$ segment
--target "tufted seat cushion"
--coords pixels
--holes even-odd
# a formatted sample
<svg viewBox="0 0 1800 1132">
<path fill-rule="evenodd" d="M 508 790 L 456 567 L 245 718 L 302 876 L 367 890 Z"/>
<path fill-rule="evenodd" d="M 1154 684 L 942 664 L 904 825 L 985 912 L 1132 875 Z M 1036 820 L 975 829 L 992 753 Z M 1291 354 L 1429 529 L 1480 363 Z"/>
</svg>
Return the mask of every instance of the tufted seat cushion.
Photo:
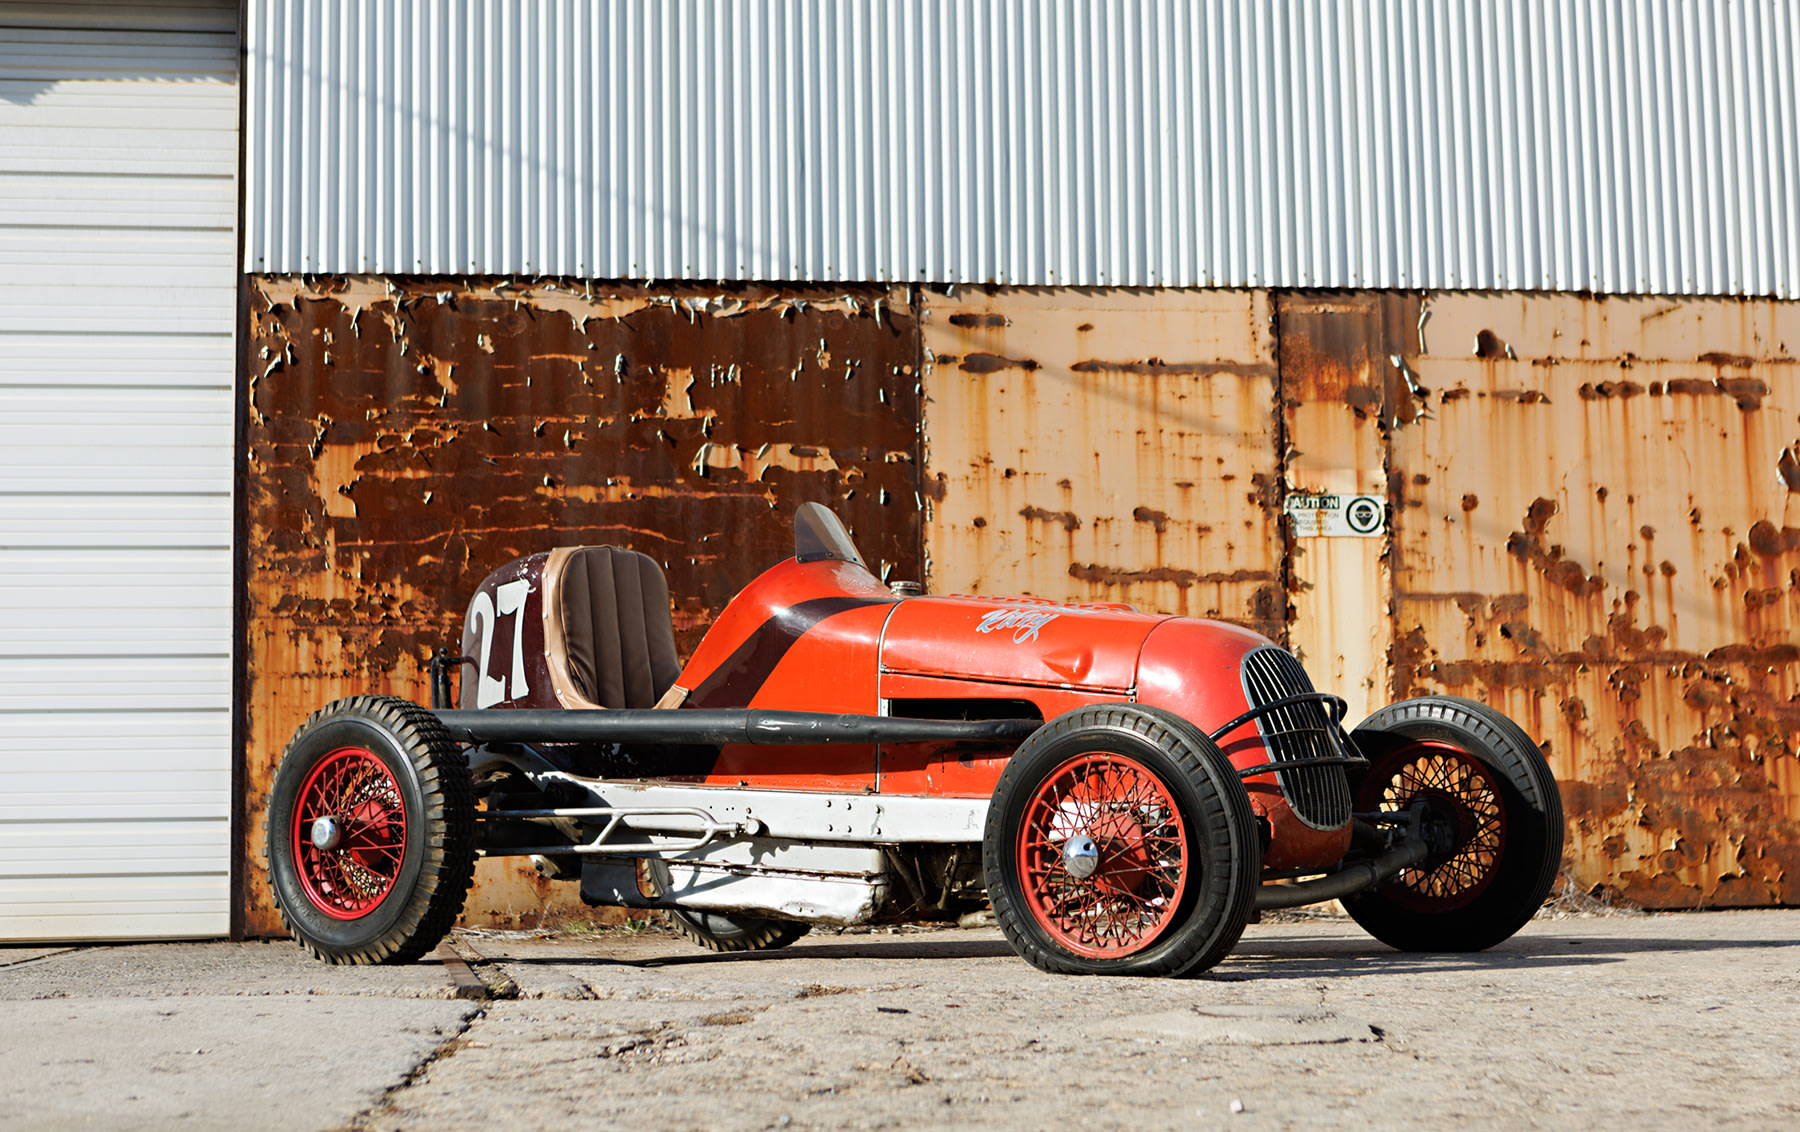
<svg viewBox="0 0 1800 1132">
<path fill-rule="evenodd" d="M 545 573 L 546 645 L 559 694 L 568 707 L 651 708 L 671 688 L 680 673 L 673 634 L 669 592 L 662 568 L 646 555 L 620 547 L 564 548 L 553 552 Z"/>
</svg>

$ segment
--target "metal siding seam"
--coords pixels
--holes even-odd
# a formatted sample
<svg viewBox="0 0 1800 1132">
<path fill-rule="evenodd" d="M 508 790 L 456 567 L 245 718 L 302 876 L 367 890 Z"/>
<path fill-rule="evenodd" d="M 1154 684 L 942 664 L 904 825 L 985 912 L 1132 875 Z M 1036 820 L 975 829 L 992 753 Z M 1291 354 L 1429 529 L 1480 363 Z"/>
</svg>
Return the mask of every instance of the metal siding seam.
<svg viewBox="0 0 1800 1132">
<path fill-rule="evenodd" d="M 649 187 L 643 197 L 644 211 L 662 210 L 662 220 L 643 241 L 647 262 L 643 273 L 652 279 L 677 279 L 675 268 L 675 225 L 667 222 L 679 216 L 679 188 L 675 182 L 675 140 L 673 134 L 677 120 L 674 86 L 680 85 L 671 73 L 675 67 L 672 44 L 675 12 L 673 5 L 661 5 L 646 26 L 650 31 L 650 43 L 646 43 L 644 58 L 655 59 L 655 74 L 647 77 L 643 87 L 654 95 L 644 109 L 660 106 L 665 110 L 657 116 L 658 129 L 647 131 L 653 146 L 643 166 Z"/>
<path fill-rule="evenodd" d="M 1645 264 L 1648 248 L 1645 232 L 1648 192 L 1646 183 L 1644 103 L 1637 65 L 1640 24 L 1632 18 L 1620 17 L 1621 35 L 1615 47 L 1615 105 L 1622 116 L 1615 125 L 1616 137 L 1615 151 L 1619 160 L 1618 191 L 1624 216 L 1614 220 L 1614 234 L 1619 244 L 1621 285 L 1628 293 L 1641 294 L 1645 291 Z"/>
<path fill-rule="evenodd" d="M 1800 78 L 1795 74 L 1800 67 L 1800 11 L 1791 5 L 1777 9 L 1787 17 L 1786 35 L 1778 33 L 1775 38 L 1782 52 L 1774 72 L 1782 86 L 1778 103 L 1784 114 L 1780 126 L 1784 141 L 1780 165 L 1787 181 L 1780 187 L 1779 198 L 1785 202 L 1786 282 L 1783 298 L 1800 299 Z"/>
<path fill-rule="evenodd" d="M 1021 60 L 1028 58 L 1024 7 L 1016 0 L 1008 0 L 1006 11 L 1007 33 L 1003 48 L 1007 64 L 1005 79 L 1015 108 L 1012 129 L 1018 145 L 1018 158 L 1009 165 L 1007 191 L 1013 207 L 1009 228 L 1009 261 L 1016 266 L 1006 281 L 1013 283 L 1042 277 L 1041 248 L 1034 236 L 1043 226 L 1041 182 L 1032 175 L 1042 166 L 1037 149 L 1041 141 L 1036 93 L 1028 88 Z"/>
<path fill-rule="evenodd" d="M 1772 203 L 1767 189 L 1774 172 L 1769 167 L 1769 140 L 1767 133 L 1770 75 L 1765 63 L 1768 29 L 1763 25 L 1761 0 L 1748 0 L 1742 19 L 1742 33 L 1750 73 L 1745 77 L 1745 107 L 1748 120 L 1744 124 L 1743 144 L 1752 159 L 1745 173 L 1751 180 L 1748 195 L 1751 222 L 1746 235 L 1751 263 L 1744 280 L 1744 293 L 1772 293 L 1775 287 Z"/>
<path fill-rule="evenodd" d="M 1756 77 L 1755 58 L 1749 53 L 1745 26 L 1746 10 L 1754 0 L 1742 0 L 1727 10 L 1732 43 L 1731 57 L 1738 63 L 1731 69 L 1734 80 L 1731 90 L 1735 103 L 1732 115 L 1735 150 L 1738 156 L 1735 210 L 1736 220 L 1734 270 L 1728 284 L 1730 293 L 1742 294 L 1759 281 L 1761 253 L 1761 216 L 1756 194 L 1762 178 L 1752 174 L 1753 167 L 1760 165 L 1762 154 L 1761 146 L 1753 146 L 1748 134 L 1752 97 L 1752 83 Z"/>
<path fill-rule="evenodd" d="M 1496 117 L 1498 71 L 1502 62 L 1490 53 L 1494 42 L 1490 3 L 1485 0 L 1475 0 L 1465 26 L 1471 30 L 1467 40 L 1467 53 L 1479 71 L 1480 80 L 1471 85 L 1470 143 L 1469 147 L 1476 204 L 1469 219 L 1474 256 L 1472 269 L 1476 286 L 1493 288 L 1499 275 L 1493 219 L 1505 211 L 1504 174 L 1495 168 L 1492 158 L 1503 135 Z"/>
<path fill-rule="evenodd" d="M 1335 93 L 1327 133 L 1332 150 L 1325 168 L 1325 177 L 1332 183 L 1338 200 L 1334 229 L 1327 235 L 1336 251 L 1326 273 L 1328 278 L 1346 280 L 1355 273 L 1364 254 L 1365 243 L 1362 216 L 1363 185 L 1359 173 L 1359 153 L 1366 143 L 1358 110 L 1359 60 L 1355 52 L 1360 29 L 1357 3 L 1347 1 L 1334 10 L 1332 41 L 1329 45 Z"/>
<path fill-rule="evenodd" d="M 1517 75 L 1520 43 L 1502 23 L 1509 6 L 1489 4 L 1484 35 L 1488 43 L 1506 43 L 1509 49 L 1490 71 L 1493 77 L 1489 90 L 1489 136 L 1500 154 L 1500 200 L 1499 231 L 1493 235 L 1494 288 L 1516 287 L 1521 276 L 1521 260 L 1524 237 L 1520 199 L 1528 148 L 1516 127 L 1520 120 Z"/>
<path fill-rule="evenodd" d="M 1267 62 L 1272 75 L 1270 86 L 1273 135 L 1271 176 L 1277 209 L 1272 219 L 1272 245 L 1270 250 L 1270 285 L 1293 285 L 1297 280 L 1297 260 L 1298 214 L 1303 202 L 1296 200 L 1293 144 L 1297 131 L 1293 128 L 1291 93 L 1295 52 L 1290 29 L 1291 6 L 1280 4 L 1273 8 L 1271 24 L 1271 55 Z"/>
<path fill-rule="evenodd" d="M 1205 91 L 1207 164 L 1210 176 L 1207 186 L 1213 206 L 1207 209 L 1203 223 L 1208 229 L 1207 254 L 1202 267 L 1206 285 L 1219 286 L 1223 280 L 1232 279 L 1232 262 L 1236 240 L 1230 218 L 1241 215 L 1241 210 L 1235 207 L 1237 174 L 1233 147 L 1226 144 L 1224 137 L 1227 123 L 1235 120 L 1228 115 L 1228 103 L 1233 89 L 1226 79 L 1225 70 L 1232 60 L 1232 54 L 1224 50 L 1219 0 L 1205 0 L 1205 19 L 1197 30 L 1206 62 L 1204 81 L 1199 88 Z"/>
<path fill-rule="evenodd" d="M 1318 233 L 1328 207 L 1324 185 L 1318 179 L 1318 162 L 1313 159 L 1324 141 L 1320 128 L 1320 69 L 1326 64 L 1319 29 L 1319 0 L 1305 0 L 1290 6 L 1289 13 L 1293 21 L 1289 31 L 1299 50 L 1289 52 L 1287 93 L 1291 106 L 1289 139 L 1290 164 L 1286 175 L 1296 199 L 1292 222 L 1293 283 L 1303 286 L 1313 285 L 1313 269 L 1319 262 Z"/>
<path fill-rule="evenodd" d="M 1270 190 L 1266 139 L 1270 137 L 1272 125 L 1266 111 L 1267 68 L 1261 63 L 1270 56 L 1266 40 L 1267 9 L 1259 3 L 1252 7 L 1249 14 L 1252 49 L 1241 54 L 1247 73 L 1241 88 L 1246 96 L 1246 113 L 1241 121 L 1254 122 L 1256 129 L 1246 140 L 1244 212 L 1246 221 L 1243 283 L 1252 287 L 1266 285 L 1268 281 L 1257 268 L 1266 261 L 1266 251 L 1273 242 L 1266 194 Z"/>
<path fill-rule="evenodd" d="M 1553 5 L 1541 30 L 1545 52 L 1545 88 L 1549 93 L 1546 108 L 1547 133 L 1545 151 L 1549 157 L 1545 188 L 1546 214 L 1550 221 L 1547 244 L 1549 252 L 1543 283 L 1545 289 L 1572 289 L 1574 282 L 1570 278 L 1570 203 L 1567 189 L 1569 182 L 1569 143 L 1567 139 L 1568 77 L 1564 62 L 1563 46 L 1567 43 L 1560 5 Z"/>
<path fill-rule="evenodd" d="M 859 205 L 869 199 L 871 186 L 868 170 L 870 155 L 868 140 L 873 130 L 873 122 L 866 116 L 864 103 L 872 79 L 864 56 L 869 37 L 866 10 L 852 5 L 840 26 L 841 57 L 848 63 L 849 77 L 844 89 L 848 102 L 841 117 L 840 136 L 850 156 L 847 171 L 849 175 L 842 189 L 841 200 L 846 219 L 845 232 L 851 242 L 839 264 L 844 279 L 870 279 L 873 265 L 870 249 L 870 209 Z"/>
<path fill-rule="evenodd" d="M 1721 227 L 1722 210 L 1717 172 L 1721 159 L 1721 130 L 1716 99 L 1709 97 L 1707 79 L 1712 76 L 1714 58 L 1713 27 L 1703 12 L 1695 11 L 1696 24 L 1693 45 L 1693 115 L 1699 134 L 1699 162 L 1695 170 L 1697 218 L 1701 227 L 1693 293 L 1706 294 L 1715 290 L 1720 273 L 1718 256 L 1723 234 Z"/>
<path fill-rule="evenodd" d="M 979 274 L 979 236 L 982 221 L 971 194 L 976 182 L 976 133 L 987 109 L 980 104 L 972 87 L 976 73 L 976 37 L 970 23 L 967 0 L 949 0 L 953 45 L 948 55 L 956 61 L 956 102 L 942 108 L 944 129 L 954 138 L 952 167 L 947 183 L 954 208 L 945 210 L 945 224 L 950 230 L 950 248 L 954 248 L 953 262 L 962 269 L 945 272 L 944 279 L 964 279 Z M 968 113 L 956 113 L 957 108 L 968 108 Z"/>
<path fill-rule="evenodd" d="M 1664 72 L 1667 77 L 1668 109 L 1664 125 L 1664 198 L 1669 207 L 1665 213 L 1665 272 L 1664 293 L 1684 294 L 1691 290 L 1691 227 L 1683 218 L 1691 215 L 1691 191 L 1684 173 L 1689 152 L 1689 137 L 1681 111 L 1685 102 L 1685 86 L 1679 66 L 1683 38 L 1675 22 L 1680 18 L 1680 10 L 1670 13 L 1671 4 L 1665 3 L 1660 6 L 1665 17 L 1660 26 Z"/>
<path fill-rule="evenodd" d="M 250 230 L 242 235 L 246 255 L 241 269 L 246 272 L 264 269 L 271 257 L 268 241 L 277 229 L 272 212 L 279 190 L 271 179 L 268 149 L 278 135 L 271 129 L 244 138 L 245 166 L 245 218 Z M 245 123 L 276 121 L 271 105 L 270 88 L 273 78 L 267 50 L 256 46 L 273 37 L 266 29 L 269 17 L 268 4 L 273 0 L 250 0 L 245 6 Z"/>
<path fill-rule="evenodd" d="M 1421 254 L 1429 224 L 1430 187 L 1425 132 L 1426 91 L 1429 68 L 1422 56 L 1425 35 L 1420 0 L 1396 0 L 1400 59 L 1394 70 L 1401 82 L 1394 98 L 1404 116 L 1399 126 L 1407 172 L 1407 193 L 1398 223 L 1401 271 L 1396 285 L 1404 289 L 1423 289 L 1426 285 Z"/>
<path fill-rule="evenodd" d="M 1600 289 L 1595 234 L 1600 217 L 1597 185 L 1598 175 L 1594 156 L 1598 148 L 1594 73 L 1591 66 L 1584 66 L 1579 73 L 1575 89 L 1576 149 L 1572 156 L 1571 169 L 1577 179 L 1578 208 L 1573 210 L 1578 232 L 1572 246 L 1576 254 L 1576 288 L 1595 292 Z M 1592 10 L 1584 3 L 1573 3 L 1570 8 L 1574 26 L 1573 41 L 1577 46 L 1576 59 L 1590 62 L 1596 58 L 1597 49 L 1591 29 Z"/>
<path fill-rule="evenodd" d="M 781 110 L 772 116 L 777 135 L 771 148 L 779 157 L 776 166 L 777 183 L 773 187 L 773 199 L 776 204 L 776 236 L 771 245 L 785 254 L 773 273 L 774 278 L 794 278 L 800 273 L 794 254 L 800 240 L 798 218 L 799 203 L 796 131 L 797 100 L 788 90 L 790 77 L 795 65 L 794 20 L 791 15 L 792 0 L 773 0 L 771 26 L 775 28 L 771 99 Z"/>
<path fill-rule="evenodd" d="M 1052 211 L 1049 226 L 1047 282 L 1057 285 L 1070 285 L 1073 280 L 1071 267 L 1074 179 L 1069 173 L 1076 165 L 1074 145 L 1075 127 L 1071 119 L 1071 106 L 1077 79 L 1069 73 L 1073 59 L 1069 28 L 1072 14 L 1068 2 L 1049 6 L 1051 17 L 1045 30 L 1044 52 L 1056 62 L 1052 72 L 1058 77 L 1045 93 L 1052 111 L 1046 118 L 1046 152 L 1053 165 L 1045 174 L 1053 183 Z"/>
<path fill-rule="evenodd" d="M 297 219 L 302 226 L 301 253 L 302 270 L 315 269 L 313 254 L 316 248 L 317 212 L 312 185 L 316 147 L 313 136 L 316 119 L 316 84 L 308 84 L 299 92 L 297 139 L 295 163 L 298 172 Z M 302 65 L 301 73 L 316 73 L 316 65 L 310 57 L 312 40 L 309 30 L 313 10 L 302 8 L 297 17 L 296 41 Z"/>
<path fill-rule="evenodd" d="M 1124 19 L 1126 9 L 1121 5 L 1110 8 L 1114 24 L 1109 38 L 1113 46 L 1109 62 L 1112 73 L 1115 99 L 1114 118 L 1119 125 L 1114 149 L 1123 160 L 1117 180 L 1122 206 L 1118 209 L 1123 230 L 1117 256 L 1115 280 L 1126 286 L 1143 283 L 1144 237 L 1148 207 L 1144 163 L 1150 159 L 1143 139 L 1148 128 L 1143 87 L 1125 61 L 1140 44 L 1133 42 L 1133 30 L 1141 32 L 1141 23 Z"/>
<path fill-rule="evenodd" d="M 1351 53 L 1355 42 L 1355 5 L 1353 0 L 1326 0 L 1315 11 L 1312 25 L 1318 38 L 1319 67 L 1308 81 L 1313 91 L 1312 132 L 1320 139 L 1309 156 L 1310 181 L 1324 194 L 1324 211 L 1313 218 L 1310 243 L 1315 250 L 1310 272 L 1321 281 L 1345 280 L 1353 269 L 1351 261 L 1360 242 L 1360 225 L 1357 213 L 1360 190 L 1356 175 L 1356 149 L 1359 139 L 1355 111 L 1356 61 Z"/>
<path fill-rule="evenodd" d="M 1741 251 L 1746 221 L 1742 201 L 1743 161 L 1748 160 L 1741 144 L 1743 104 L 1740 96 L 1742 77 L 1747 61 L 1730 15 L 1738 7 L 1734 4 L 1716 12 L 1714 28 L 1715 61 L 1720 77 L 1727 80 L 1714 86 L 1721 117 L 1719 144 L 1721 152 L 1719 167 L 1722 236 L 1721 254 Z M 1741 262 L 1737 254 L 1725 254 L 1719 279 L 1714 282 L 1716 290 L 1734 294 L 1739 290 Z"/>
<path fill-rule="evenodd" d="M 1094 179 L 1074 172 L 1095 167 L 1096 156 L 1092 149 L 1093 126 L 1092 101 L 1089 95 L 1094 73 L 1083 49 L 1093 41 L 1085 26 L 1086 0 L 1069 0 L 1059 7 L 1064 14 L 1059 33 L 1059 54 L 1064 66 L 1060 115 L 1065 149 L 1063 211 L 1063 246 L 1064 270 L 1059 282 L 1067 287 L 1093 283 L 1086 271 L 1088 230 L 1082 219 L 1095 212 Z"/>
<path fill-rule="evenodd" d="M 1590 274 L 1595 292 L 1616 290 L 1618 275 L 1618 243 L 1614 230 L 1619 212 L 1617 181 L 1620 172 L 1616 158 L 1617 124 L 1604 110 L 1612 106 L 1614 52 L 1617 42 L 1609 20 L 1614 9 L 1598 7 L 1588 12 L 1591 45 L 1586 55 L 1593 69 L 1590 110 L 1587 116 L 1593 124 L 1593 137 L 1589 151 L 1593 165 L 1591 188 L 1592 211 L 1589 225 L 1591 256 Z"/>
<path fill-rule="evenodd" d="M 554 91 L 562 92 L 561 97 L 552 99 L 556 161 L 554 187 L 555 208 L 544 228 L 552 237 L 545 258 L 547 270 L 559 276 L 573 275 L 577 242 L 570 180 L 578 166 L 574 148 L 577 136 L 574 120 L 580 102 L 578 86 L 574 78 L 570 47 L 573 41 L 570 6 L 566 1 L 554 7 L 555 25 L 552 35 L 552 57 L 555 80 Z"/>
<path fill-rule="evenodd" d="M 1781 298 L 1800 299 L 1800 91 L 1796 90 L 1796 68 L 1800 66 L 1800 12 L 1791 5 L 1775 6 L 1775 27 L 1770 37 L 1775 57 L 1770 70 L 1776 85 L 1775 101 L 1781 116 L 1770 123 L 1781 139 L 1774 166 L 1783 178 L 1774 188 L 1774 198 L 1784 206 L 1777 214 L 1781 244 L 1778 259 L 1779 283 L 1776 292 Z M 1786 16 L 1786 27 L 1782 28 L 1782 16 Z"/>
<path fill-rule="evenodd" d="M 1645 94 L 1654 68 L 1656 40 L 1650 0 L 1635 0 L 1638 31 L 1636 38 L 1635 100 L 1649 109 L 1640 124 L 1638 159 L 1644 205 L 1638 231 L 1641 289 L 1650 294 L 1659 289 L 1665 276 L 1665 256 L 1657 254 L 1662 244 L 1656 223 L 1665 211 L 1664 139 L 1660 100 L 1654 102 Z"/>
<path fill-rule="evenodd" d="M 1356 190 L 1359 251 L 1347 282 L 1353 287 L 1372 287 L 1387 274 L 1389 253 L 1382 204 L 1393 193 L 1392 146 L 1385 115 L 1376 115 L 1378 77 L 1384 69 L 1378 0 L 1352 0 L 1351 106 L 1357 130 L 1357 143 L 1352 153 Z"/>
<path fill-rule="evenodd" d="M 1435 218 L 1429 233 L 1431 254 L 1426 264 L 1436 270 L 1430 284 L 1446 288 L 1460 288 L 1460 268 L 1457 255 L 1461 232 L 1456 220 L 1462 184 L 1456 165 L 1458 95 L 1451 46 L 1454 41 L 1451 24 L 1452 9 L 1439 5 L 1433 9 L 1431 58 L 1432 72 L 1432 129 L 1426 141 L 1431 150 L 1432 199 Z"/>
<path fill-rule="evenodd" d="M 1181 63 L 1178 83 L 1171 93 L 1177 119 L 1178 181 L 1171 203 L 1181 227 L 1177 240 L 1183 254 L 1175 284 L 1184 287 L 1207 286 L 1210 281 L 1205 270 L 1210 251 L 1202 218 L 1201 199 L 1210 186 L 1212 174 L 1205 161 L 1208 143 L 1206 118 L 1199 112 L 1202 72 L 1208 60 L 1200 42 L 1201 22 L 1196 4 L 1172 4 L 1171 17 L 1180 30 L 1170 36 L 1169 54 Z"/>
</svg>

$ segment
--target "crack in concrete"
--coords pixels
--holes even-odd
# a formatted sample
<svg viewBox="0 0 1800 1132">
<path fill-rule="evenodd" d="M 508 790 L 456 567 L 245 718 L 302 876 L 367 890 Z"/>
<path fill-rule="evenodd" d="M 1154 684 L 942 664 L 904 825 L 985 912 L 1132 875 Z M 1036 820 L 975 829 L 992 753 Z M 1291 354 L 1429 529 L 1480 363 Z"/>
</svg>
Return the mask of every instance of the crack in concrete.
<svg viewBox="0 0 1800 1132">
<path fill-rule="evenodd" d="M 0 963 L 0 970 L 14 970 L 36 965 L 44 964 L 79 952 L 105 950 L 101 948 L 87 948 L 71 947 L 52 952 L 48 954 L 36 956 L 29 959 Z"/>
<path fill-rule="evenodd" d="M 359 1112 L 332 1132 L 360 1132 L 371 1127 L 374 1120 L 379 1116 L 396 1113 L 395 1099 L 425 1078 L 432 1066 L 449 1058 L 469 1044 L 464 1039 L 478 1022 L 486 1018 L 488 1009 L 482 1008 L 471 1012 L 457 1029 L 436 1046 L 410 1070 L 403 1074 L 400 1081 L 383 1091 L 375 1103 Z"/>
</svg>

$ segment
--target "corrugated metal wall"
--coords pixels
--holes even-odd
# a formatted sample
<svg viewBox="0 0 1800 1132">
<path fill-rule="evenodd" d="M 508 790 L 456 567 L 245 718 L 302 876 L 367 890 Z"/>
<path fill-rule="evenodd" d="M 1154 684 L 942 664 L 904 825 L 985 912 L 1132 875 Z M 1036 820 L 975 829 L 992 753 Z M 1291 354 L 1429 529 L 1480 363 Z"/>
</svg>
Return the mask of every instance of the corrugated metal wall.
<svg viewBox="0 0 1800 1132">
<path fill-rule="evenodd" d="M 92 3 L 0 5 L 0 938 L 135 938 L 225 934 L 230 908 L 232 565 L 238 122 L 236 13 L 231 3 Z"/>
<path fill-rule="evenodd" d="M 991 282 L 1034 285 L 1275 286 L 1800 296 L 1800 9 L 1786 0 L 958 0 L 613 0 L 442 0 L 249 0 L 246 271 L 540 274 L 601 278 Z"/>
</svg>

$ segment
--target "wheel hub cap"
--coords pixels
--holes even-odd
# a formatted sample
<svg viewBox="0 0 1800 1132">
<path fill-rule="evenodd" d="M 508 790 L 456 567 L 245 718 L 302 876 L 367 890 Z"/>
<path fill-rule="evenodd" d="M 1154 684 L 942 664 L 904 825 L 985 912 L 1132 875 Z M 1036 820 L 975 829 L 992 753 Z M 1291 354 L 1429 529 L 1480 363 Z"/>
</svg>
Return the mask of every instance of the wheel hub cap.
<svg viewBox="0 0 1800 1132">
<path fill-rule="evenodd" d="M 336 849 L 340 842 L 342 832 L 339 824 L 327 815 L 314 820 L 310 839 L 314 847 L 322 851 L 330 851 Z"/>
<path fill-rule="evenodd" d="M 1079 956 L 1106 959 L 1125 958 L 1154 945 L 1177 916 L 1188 884 L 1189 836 L 1168 787 L 1142 763 L 1123 754 L 1099 751 L 1075 755 L 1050 771 L 1026 802 L 1015 849 L 1022 894 L 1032 917 L 1058 945 Z"/>
<path fill-rule="evenodd" d="M 1389 892 L 1401 906 L 1435 914 L 1466 906 L 1485 890 L 1498 871 L 1507 839 L 1506 816 L 1494 775 L 1484 764 L 1459 748 L 1434 742 L 1419 742 L 1393 753 L 1372 770 L 1364 786 L 1371 808 L 1398 812 L 1420 803 L 1425 809 L 1420 831 L 1433 853 L 1424 864 L 1403 871 Z"/>
<path fill-rule="evenodd" d="M 1098 845 L 1091 837 L 1083 835 L 1070 838 L 1065 844 L 1063 852 L 1064 864 L 1070 876 L 1083 881 L 1092 876 L 1100 864 L 1100 853 Z"/>
<path fill-rule="evenodd" d="M 292 851 L 300 886 L 315 909 L 333 919 L 354 920 L 374 910 L 393 891 L 405 860 L 408 815 L 394 774 L 366 748 L 349 746 L 328 753 L 309 773 L 295 799 L 290 826 Z"/>
</svg>

